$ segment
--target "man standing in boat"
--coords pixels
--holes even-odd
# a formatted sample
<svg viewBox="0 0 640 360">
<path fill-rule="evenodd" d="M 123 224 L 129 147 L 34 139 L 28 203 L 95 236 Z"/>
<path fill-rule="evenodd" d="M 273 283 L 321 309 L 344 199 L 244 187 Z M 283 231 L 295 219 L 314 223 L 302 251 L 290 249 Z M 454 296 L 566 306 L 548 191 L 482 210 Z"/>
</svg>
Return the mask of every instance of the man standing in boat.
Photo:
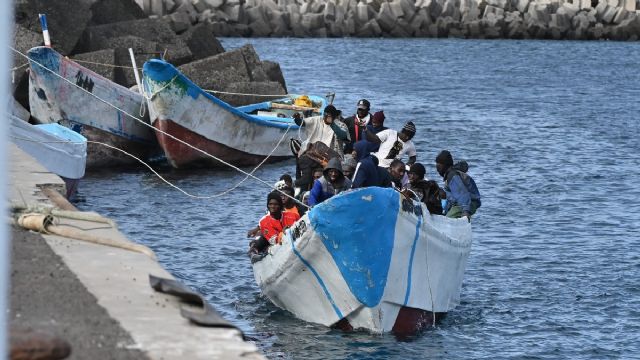
<svg viewBox="0 0 640 360">
<path fill-rule="evenodd" d="M 447 205 L 444 211 L 447 217 L 458 218 L 466 216 L 469 219 L 481 205 L 479 190 L 470 176 L 454 167 L 453 158 L 449 151 L 443 149 L 436 158 L 436 168 L 439 174 L 443 177 L 445 184 L 444 191 L 446 195 Z"/>
<path fill-rule="evenodd" d="M 348 154 L 352 152 L 354 143 L 360 140 L 364 139 L 362 132 L 362 129 L 368 125 L 372 117 L 370 110 L 370 102 L 365 99 L 360 99 L 357 104 L 356 114 L 345 119 L 344 122 L 348 129 L 350 137 L 350 141 L 345 144 L 344 152 Z"/>
<path fill-rule="evenodd" d="M 327 162 L 318 164 L 318 151 L 314 151 L 314 147 L 322 147 L 318 145 L 324 145 L 328 151 L 342 159 L 343 153 L 344 142 L 350 139 L 347 126 L 340 119 L 340 112 L 332 105 L 325 106 L 325 108 L 322 116 L 309 117 L 303 119 L 298 113 L 293 116 L 295 123 L 303 128 L 305 140 L 302 144 L 298 156 L 298 168 L 295 185 L 303 191 L 310 189 L 312 183 L 312 170 L 316 167 L 322 167 Z M 330 156 L 325 159 L 327 161 L 334 156 Z"/>
</svg>

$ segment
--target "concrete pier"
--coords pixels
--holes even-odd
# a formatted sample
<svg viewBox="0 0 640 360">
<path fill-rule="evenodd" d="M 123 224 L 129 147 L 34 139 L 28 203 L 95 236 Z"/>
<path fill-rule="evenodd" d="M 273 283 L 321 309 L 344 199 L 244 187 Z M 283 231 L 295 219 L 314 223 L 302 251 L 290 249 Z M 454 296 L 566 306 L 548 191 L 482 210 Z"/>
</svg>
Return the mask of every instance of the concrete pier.
<svg viewBox="0 0 640 360">
<path fill-rule="evenodd" d="M 71 345 L 71 359 L 101 358 L 126 359 L 264 359 L 254 344 L 243 341 L 241 331 L 231 328 L 197 326 L 181 315 L 180 310 L 183 305 L 177 297 L 156 292 L 149 286 L 149 275 L 172 279 L 171 275 L 149 256 L 138 252 L 61 237 L 30 232 L 14 226 L 12 230 L 13 241 L 11 307 L 9 316 L 12 329 L 25 329 L 50 333 Z M 9 200 L 13 206 L 54 205 L 43 192 L 44 187 L 62 190 L 64 186 L 62 179 L 50 173 L 27 154 L 10 143 Z M 130 241 L 114 227 L 104 223 L 63 218 L 58 220 L 62 224 L 96 235 L 123 242 Z"/>
</svg>

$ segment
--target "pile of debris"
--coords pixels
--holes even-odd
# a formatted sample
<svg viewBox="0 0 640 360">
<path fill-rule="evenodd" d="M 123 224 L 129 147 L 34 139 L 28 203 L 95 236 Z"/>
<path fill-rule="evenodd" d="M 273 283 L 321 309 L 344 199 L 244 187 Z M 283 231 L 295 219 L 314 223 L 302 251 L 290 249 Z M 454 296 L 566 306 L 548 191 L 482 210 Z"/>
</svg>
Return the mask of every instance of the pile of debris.
<svg viewBox="0 0 640 360">
<path fill-rule="evenodd" d="M 53 48 L 99 74 L 125 87 L 135 86 L 135 78 L 127 48 L 133 48 L 139 68 L 148 59 L 162 57 L 176 66 L 203 89 L 237 93 L 268 94 L 287 94 L 286 85 L 279 65 L 271 61 L 261 61 L 251 44 L 227 53 L 215 36 L 215 26 L 205 21 L 178 32 L 166 18 L 149 18 L 134 0 L 100 0 L 96 1 L 78 0 L 52 1 L 42 0 L 22 0 L 15 3 L 15 23 L 13 47 L 24 55 L 30 48 L 44 44 L 38 14 L 46 14 Z M 28 110 L 28 93 L 27 58 L 14 51 L 14 72 L 13 81 L 14 97 Z M 234 105 L 241 105 L 262 101 L 263 98 L 239 95 L 228 95 L 220 94 L 220 98 Z"/>
<path fill-rule="evenodd" d="M 637 10 L 637 0 L 394 0 L 390 1 L 384 0 L 137 0 L 148 16 L 168 19 L 175 32 L 185 31 L 195 24 L 210 24 L 216 36 L 275 37 L 438 37 L 540 39 L 590 39 L 637 40 L 640 35 L 640 18 Z"/>
</svg>

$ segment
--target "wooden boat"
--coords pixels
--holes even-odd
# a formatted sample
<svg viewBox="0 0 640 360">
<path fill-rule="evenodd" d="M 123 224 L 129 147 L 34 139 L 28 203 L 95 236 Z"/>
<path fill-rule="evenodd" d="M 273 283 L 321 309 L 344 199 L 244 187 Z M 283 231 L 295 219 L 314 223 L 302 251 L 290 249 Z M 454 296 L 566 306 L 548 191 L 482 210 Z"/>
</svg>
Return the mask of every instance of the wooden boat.
<svg viewBox="0 0 640 360">
<path fill-rule="evenodd" d="M 152 128 L 125 114 L 125 112 L 138 117 L 145 100 L 140 94 L 115 83 L 65 57 L 49 47 L 35 47 L 27 52 L 30 60 L 29 97 L 31 114 L 39 123 L 59 123 L 84 135 L 88 140 L 106 143 L 126 151 L 140 158 L 145 158 L 157 151 L 157 143 Z M 131 164 L 137 161 L 122 153 L 97 144 L 89 143 L 87 167 L 98 167 Z M 121 112 L 108 104 L 115 105 Z M 148 116 L 144 120 L 148 123 Z"/>
<path fill-rule="evenodd" d="M 430 214 L 422 203 L 406 199 L 394 189 L 370 187 L 339 194 L 314 207 L 289 229 L 285 231 L 282 244 L 270 246 L 267 255 L 254 255 L 252 259 L 254 276 L 262 291 L 274 304 L 292 313 L 301 320 L 344 329 L 364 329 L 375 333 L 392 332 L 400 334 L 412 334 L 431 324 L 436 316 L 441 316 L 456 307 L 459 302 L 464 272 L 471 245 L 471 226 L 466 219 L 453 219 Z"/>
<path fill-rule="evenodd" d="M 295 111 L 308 116 L 321 115 L 327 101 L 324 97 L 309 96 L 312 106 L 298 106 L 294 104 L 295 96 L 290 95 L 283 99 L 236 107 L 230 105 L 203 90 L 182 74 L 172 65 L 164 61 L 155 59 L 145 62 L 143 69 L 143 85 L 148 102 L 151 123 L 162 132 L 156 131 L 158 141 L 166 156 L 168 162 L 177 168 L 192 166 L 221 166 L 219 162 L 194 148 L 200 149 L 224 161 L 237 166 L 256 165 L 269 155 L 268 163 L 292 157 L 288 141 L 282 141 L 276 146 L 287 130 L 294 138 L 298 128 L 291 117 Z M 191 145 L 191 147 L 165 134 L 170 135 Z"/>
<path fill-rule="evenodd" d="M 15 117 L 11 117 L 10 133 L 12 142 L 35 159 L 49 171 L 58 175 L 66 182 L 67 198 L 72 198 L 77 191 L 78 183 L 85 173 L 87 150 L 87 139 L 80 134 L 58 124 L 52 124 L 32 125 Z"/>
</svg>

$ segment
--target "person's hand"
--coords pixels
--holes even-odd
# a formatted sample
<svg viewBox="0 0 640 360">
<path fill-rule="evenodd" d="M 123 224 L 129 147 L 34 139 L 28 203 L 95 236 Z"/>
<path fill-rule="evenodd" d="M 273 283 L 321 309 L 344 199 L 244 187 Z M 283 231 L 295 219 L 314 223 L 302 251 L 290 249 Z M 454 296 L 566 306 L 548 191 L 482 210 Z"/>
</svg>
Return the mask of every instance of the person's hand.
<svg viewBox="0 0 640 360">
<path fill-rule="evenodd" d="M 259 227 L 255 227 L 257 228 L 250 229 L 247 234 L 247 237 L 250 238 L 258 236 L 260 233 L 260 229 Z"/>
</svg>

